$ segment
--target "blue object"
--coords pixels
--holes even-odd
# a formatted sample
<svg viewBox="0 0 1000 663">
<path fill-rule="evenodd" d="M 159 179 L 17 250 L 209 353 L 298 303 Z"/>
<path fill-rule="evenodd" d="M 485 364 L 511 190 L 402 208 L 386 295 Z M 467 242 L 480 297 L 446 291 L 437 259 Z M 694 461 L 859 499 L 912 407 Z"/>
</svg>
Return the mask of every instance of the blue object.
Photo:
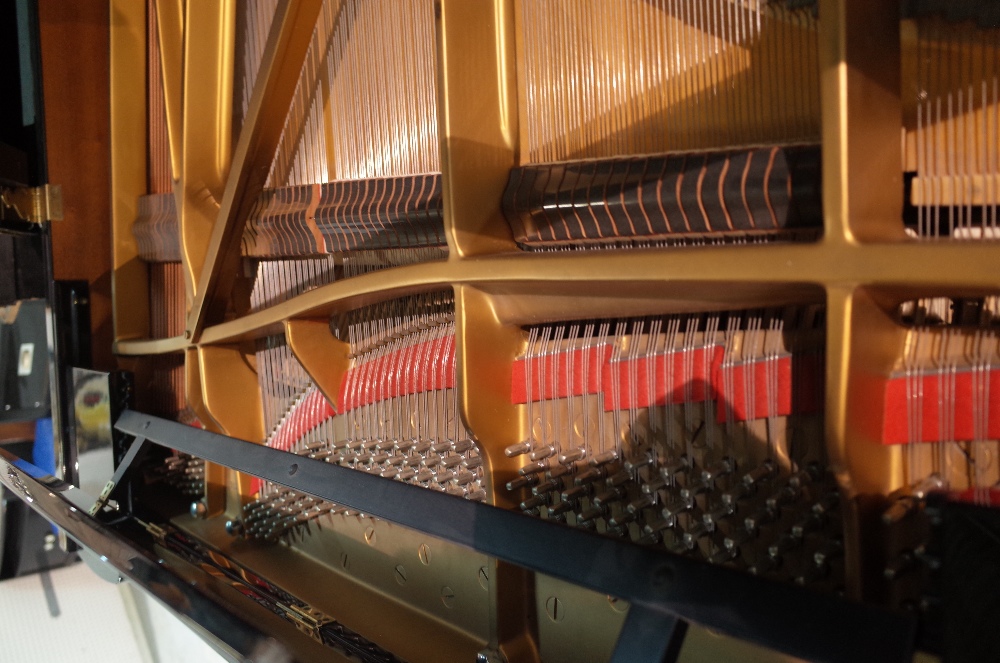
<svg viewBox="0 0 1000 663">
<path fill-rule="evenodd" d="M 34 445 L 32 451 L 32 461 L 35 466 L 51 475 L 55 475 L 56 464 L 55 451 L 53 439 L 53 429 L 51 417 L 47 417 L 36 420 Z"/>
<path fill-rule="evenodd" d="M 34 444 L 32 450 L 32 465 L 51 476 L 55 475 L 56 460 L 53 436 L 53 427 L 51 417 L 36 419 Z M 55 525 L 51 525 L 52 530 L 55 534 L 58 530 Z"/>
</svg>

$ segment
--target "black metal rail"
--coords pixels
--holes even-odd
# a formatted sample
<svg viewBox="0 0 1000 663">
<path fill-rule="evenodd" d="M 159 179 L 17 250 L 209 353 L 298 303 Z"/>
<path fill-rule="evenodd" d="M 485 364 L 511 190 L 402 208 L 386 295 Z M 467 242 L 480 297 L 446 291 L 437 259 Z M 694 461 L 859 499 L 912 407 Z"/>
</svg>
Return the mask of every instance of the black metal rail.
<svg viewBox="0 0 1000 663">
<path fill-rule="evenodd" d="M 853 663 L 880 663 L 912 661 L 917 622 L 912 616 L 815 593 L 683 557 L 417 487 L 127 410 L 115 424 L 118 430 L 135 438 L 133 444 L 156 443 L 422 532 L 539 573 L 629 601 L 631 606 L 613 661 L 672 661 L 689 621 L 728 635 L 805 660 Z M 122 477 L 129 469 L 121 466 L 117 475 Z"/>
</svg>

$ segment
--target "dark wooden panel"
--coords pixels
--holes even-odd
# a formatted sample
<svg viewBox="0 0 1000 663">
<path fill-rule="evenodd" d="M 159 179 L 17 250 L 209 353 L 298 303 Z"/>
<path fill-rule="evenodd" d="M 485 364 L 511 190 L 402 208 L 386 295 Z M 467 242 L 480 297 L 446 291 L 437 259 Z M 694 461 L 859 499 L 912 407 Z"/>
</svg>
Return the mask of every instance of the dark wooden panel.
<svg viewBox="0 0 1000 663">
<path fill-rule="evenodd" d="M 90 284 L 94 366 L 101 370 L 113 369 L 110 277 L 111 255 L 110 223 L 109 82 L 109 3 L 105 0 L 39 0 L 39 13 L 46 147 L 49 181 L 62 185 L 65 219 L 52 225 L 54 278 L 87 280 Z"/>
</svg>

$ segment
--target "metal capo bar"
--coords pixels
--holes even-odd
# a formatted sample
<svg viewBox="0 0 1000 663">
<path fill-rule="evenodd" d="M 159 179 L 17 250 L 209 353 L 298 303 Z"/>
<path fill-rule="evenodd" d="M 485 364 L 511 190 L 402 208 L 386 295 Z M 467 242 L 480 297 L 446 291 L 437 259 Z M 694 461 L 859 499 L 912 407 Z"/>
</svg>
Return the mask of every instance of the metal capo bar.
<svg viewBox="0 0 1000 663">
<path fill-rule="evenodd" d="M 882 663 L 912 661 L 917 623 L 915 617 L 808 591 L 684 557 L 414 486 L 128 410 L 114 424 L 119 431 L 139 439 L 144 439 L 466 547 L 507 562 L 630 602 L 631 608 L 612 660 L 658 663 L 675 659 L 687 621 L 797 658 L 834 663 Z"/>
<path fill-rule="evenodd" d="M 134 439 L 112 477 L 107 483 L 89 511 L 89 515 L 96 516 L 109 502 L 119 486 L 122 486 L 124 481 L 137 465 L 136 461 L 144 457 L 151 447 L 151 443 L 140 437 Z"/>
</svg>

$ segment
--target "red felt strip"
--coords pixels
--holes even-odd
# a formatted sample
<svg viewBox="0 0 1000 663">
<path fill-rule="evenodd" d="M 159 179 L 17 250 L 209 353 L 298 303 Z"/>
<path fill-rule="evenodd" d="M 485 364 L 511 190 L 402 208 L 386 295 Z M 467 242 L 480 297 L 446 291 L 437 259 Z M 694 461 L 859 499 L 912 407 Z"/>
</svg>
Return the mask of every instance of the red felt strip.
<svg viewBox="0 0 1000 663">
<path fill-rule="evenodd" d="M 787 416 L 793 414 L 808 414 L 821 411 L 823 403 L 823 355 L 818 353 L 805 353 L 779 357 L 771 368 L 764 359 L 730 365 L 719 365 L 713 382 L 718 392 L 718 401 L 723 405 L 716 410 L 718 422 L 726 422 L 730 414 L 735 421 L 743 421 L 774 416 Z M 768 396 L 772 386 L 776 386 L 773 399 Z"/>
<path fill-rule="evenodd" d="M 976 423 L 973 408 L 975 400 L 986 401 L 984 429 L 986 439 L 1000 439 L 1000 369 L 992 369 L 982 383 L 981 393 L 974 394 L 973 372 L 966 370 L 955 373 L 953 387 L 944 382 L 949 373 L 929 374 L 913 378 L 910 384 L 904 375 L 886 379 L 883 415 L 882 443 L 887 445 L 912 442 L 972 441 L 976 439 Z M 919 409 L 919 431 L 912 431 L 908 403 Z M 941 422 L 950 418 L 954 423 L 948 430 L 942 430 Z M 910 393 L 915 395 L 911 402 Z M 944 398 L 950 391 L 950 397 Z M 922 398 L 915 397 L 922 393 Z"/>
<path fill-rule="evenodd" d="M 979 489 L 970 488 L 962 491 L 954 491 L 949 493 L 949 498 L 955 501 L 977 504 L 983 504 L 995 507 L 1000 505 L 1000 489 L 993 488 Z"/>
<path fill-rule="evenodd" d="M 512 404 L 525 404 L 528 400 L 529 370 L 531 401 L 537 401 L 601 393 L 605 411 L 716 400 L 731 408 L 733 419 L 737 421 L 796 413 L 813 413 L 821 410 L 823 402 L 823 354 L 813 353 L 780 357 L 771 370 L 765 360 L 723 366 L 724 348 L 718 345 L 631 359 L 612 360 L 610 344 L 594 348 L 571 350 L 516 361 L 513 367 L 511 395 Z M 777 385 L 774 412 L 770 412 L 772 401 L 768 398 L 769 370 L 776 371 Z M 724 407 L 718 409 L 719 422 L 726 422 L 729 411 Z M 583 368 L 585 360 L 590 362 L 585 385 Z M 567 373 L 571 361 L 573 368 L 572 385 Z"/>
<path fill-rule="evenodd" d="M 532 402 L 600 393 L 604 375 L 604 367 L 610 356 L 611 346 L 606 344 L 593 347 L 554 353 L 540 357 L 534 357 L 529 360 L 523 358 L 515 361 L 512 372 L 511 403 L 516 404 L 524 404 L 528 402 L 529 384 L 528 376 L 530 371 L 530 393 Z M 570 365 L 573 373 L 572 386 L 568 377 Z"/>
<path fill-rule="evenodd" d="M 387 352 L 372 360 L 350 368 L 343 381 L 338 399 L 338 412 L 345 412 L 387 399 L 416 393 L 452 388 L 455 384 L 455 348 L 454 335 L 450 334 L 441 338 L 416 344 Z"/>
<path fill-rule="evenodd" d="M 289 450 L 307 433 L 337 413 L 318 389 L 314 389 L 298 402 L 282 421 L 277 430 L 268 443 L 271 447 L 285 451 Z"/>
<path fill-rule="evenodd" d="M 604 368 L 604 411 L 620 409 L 641 408 L 669 403 L 702 402 L 715 396 L 711 380 L 724 356 L 724 347 L 716 345 L 688 350 L 618 361 L 609 361 Z M 653 395 L 649 394 L 650 388 L 649 371 L 651 367 L 654 372 L 652 383 Z"/>
<path fill-rule="evenodd" d="M 792 413 L 791 358 L 786 356 L 778 358 L 774 365 L 768 366 L 768 361 L 757 361 L 719 366 L 714 383 L 720 395 L 719 401 L 721 405 L 717 411 L 717 419 L 721 422 L 727 421 L 731 415 L 734 420 L 743 421 L 774 416 L 786 416 Z"/>
</svg>

